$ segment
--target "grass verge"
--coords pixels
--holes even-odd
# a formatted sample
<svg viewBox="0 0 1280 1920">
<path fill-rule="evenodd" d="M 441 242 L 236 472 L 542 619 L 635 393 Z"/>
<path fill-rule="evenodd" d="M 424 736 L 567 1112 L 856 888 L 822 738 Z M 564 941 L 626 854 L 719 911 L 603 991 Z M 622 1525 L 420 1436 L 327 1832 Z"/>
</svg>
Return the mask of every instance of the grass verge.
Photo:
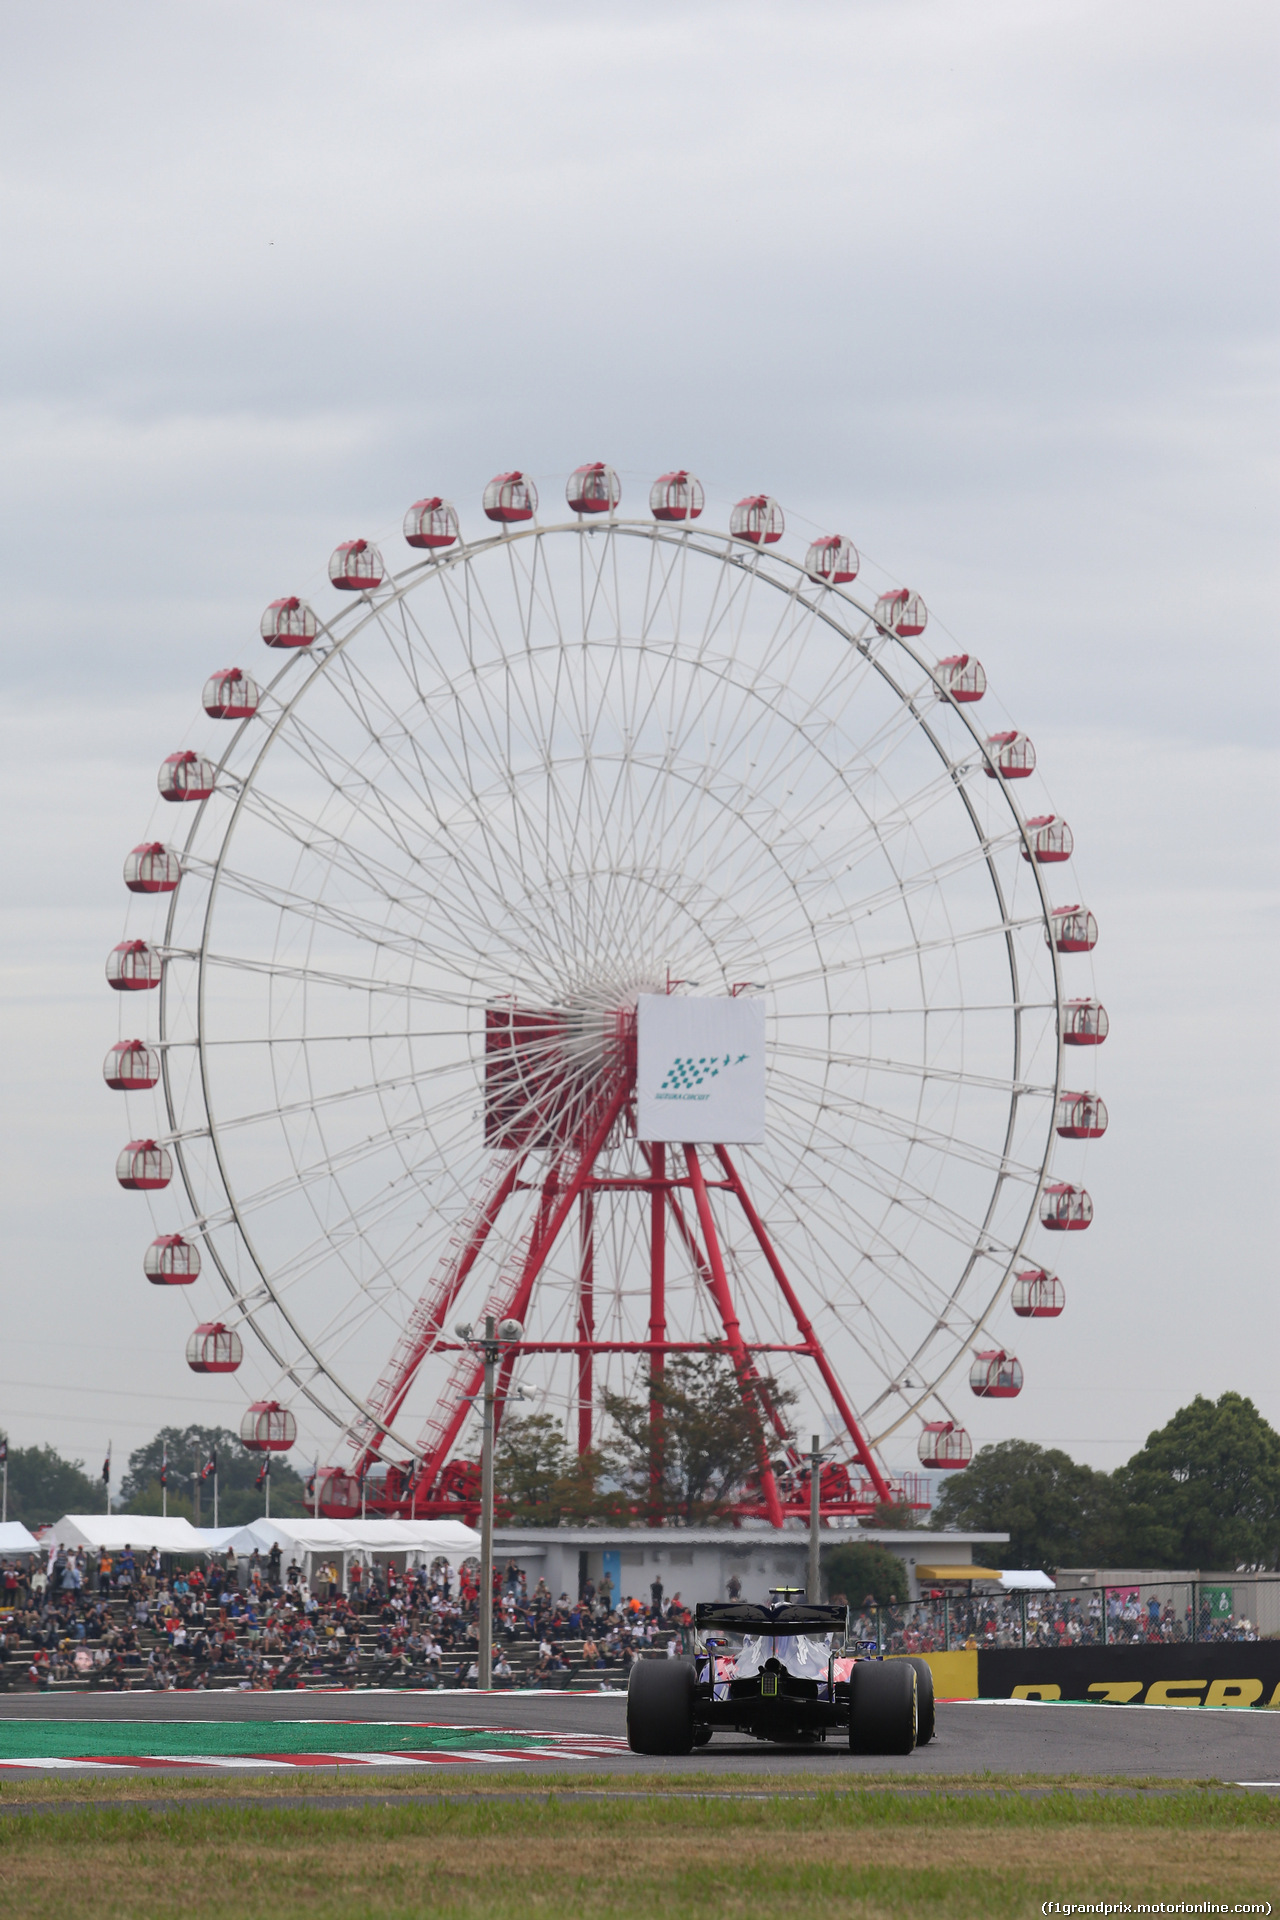
<svg viewBox="0 0 1280 1920">
<path fill-rule="evenodd" d="M 713 1796 L 651 1781 L 622 1790 L 616 1777 L 493 1783 L 411 1796 L 385 1778 L 369 1783 L 359 1805 L 313 1806 L 318 1781 L 253 1782 L 253 1805 L 219 1805 L 209 1782 L 183 1783 L 140 1781 L 133 1791 L 161 1804 L 146 1808 L 88 1781 L 3 1789 L 3 1801 L 61 1807 L 0 1820 L 0 1887 L 7 1909 L 36 1920 L 106 1920 L 187 1909 L 207 1919 L 397 1920 L 430 1912 L 435 1920 L 542 1920 L 542 1915 L 588 1920 L 742 1920 L 795 1914 L 862 1917 L 1032 1915 L 1047 1900 L 1266 1900 L 1280 1879 L 1280 1801 L 1267 1795 L 1190 1789 L 1106 1795 L 1046 1783 L 1042 1794 L 990 1790 L 979 1778 L 890 1792 L 895 1782 L 762 1793 L 760 1776 L 717 1780 Z M 241 1781 L 225 1783 L 227 1796 L 247 1794 Z M 91 1789 L 95 1805 L 78 1800 L 77 1789 Z"/>
</svg>

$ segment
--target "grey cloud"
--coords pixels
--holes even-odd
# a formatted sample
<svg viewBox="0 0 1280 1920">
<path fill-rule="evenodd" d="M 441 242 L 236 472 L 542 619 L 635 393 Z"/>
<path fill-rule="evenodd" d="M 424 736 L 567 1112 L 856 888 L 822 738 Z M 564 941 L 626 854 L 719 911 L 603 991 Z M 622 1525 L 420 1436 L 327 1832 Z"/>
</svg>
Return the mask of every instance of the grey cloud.
<svg viewBox="0 0 1280 1920">
<path fill-rule="evenodd" d="M 555 476 L 603 456 L 624 468 L 628 502 L 672 462 L 697 469 L 720 499 L 767 486 L 801 522 L 849 532 L 886 573 L 922 589 L 948 632 L 983 655 L 996 698 L 1034 736 L 1103 922 L 1097 976 L 1117 1028 L 1101 1064 L 1113 1129 L 1089 1162 L 1100 1217 L 1070 1251 L 1070 1312 L 1026 1337 L 1031 1381 L 1013 1416 L 979 1408 L 981 1437 L 1039 1432 L 1107 1463 L 1197 1387 L 1251 1389 L 1280 1418 L 1266 1357 L 1273 1225 L 1260 1190 L 1274 1161 L 1275 482 L 1272 83 L 1276 26 L 1269 9 L 1091 0 L 483 9 L 387 1 L 31 9 L 7 22 L 0 232 L 10 270 L 0 294 L 0 562 L 5 578 L 7 1055 L 20 1097 L 4 1124 L 10 1257 L 37 1284 L 12 1301 L 28 1379 L 65 1378 L 64 1394 L 10 1394 L 17 1436 L 80 1440 L 74 1384 L 93 1382 L 109 1349 L 122 1392 L 111 1418 L 145 1427 L 187 1396 L 178 1304 L 138 1273 L 140 1222 L 109 1178 L 118 1140 L 97 1060 L 112 1036 L 100 966 L 119 934 L 119 858 L 143 829 L 161 754 L 186 742 L 201 683 L 214 666 L 255 664 L 262 605 L 278 593 L 322 584 L 329 548 L 341 537 L 390 529 L 428 488 L 451 494 L 474 531 L 488 475 L 507 463 Z M 86 1338 L 27 1369 L 71 1319 Z"/>
</svg>

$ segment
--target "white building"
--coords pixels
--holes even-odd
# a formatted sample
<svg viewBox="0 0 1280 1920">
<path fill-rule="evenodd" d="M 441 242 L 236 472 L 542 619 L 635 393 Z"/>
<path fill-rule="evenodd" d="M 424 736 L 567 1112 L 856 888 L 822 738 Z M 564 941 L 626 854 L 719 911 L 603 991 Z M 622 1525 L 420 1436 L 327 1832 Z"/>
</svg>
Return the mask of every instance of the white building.
<svg viewBox="0 0 1280 1920">
<path fill-rule="evenodd" d="M 576 1596 L 584 1579 L 598 1584 L 606 1569 L 612 1577 L 614 1599 L 630 1595 L 648 1601 L 651 1584 L 659 1576 L 668 1599 L 678 1593 L 686 1605 L 727 1597 L 728 1582 L 736 1575 L 744 1599 L 764 1601 L 771 1587 L 807 1585 L 808 1532 L 757 1528 L 518 1528 L 498 1526 L 494 1535 L 495 1564 L 501 1573 L 512 1559 L 525 1572 L 531 1593 L 541 1577 L 553 1595 Z M 853 1543 L 880 1544 L 901 1558 L 907 1568 L 909 1589 L 904 1599 L 918 1598 L 915 1564 L 982 1565 L 980 1549 L 1006 1545 L 1006 1533 L 824 1529 L 823 1547 Z"/>
</svg>

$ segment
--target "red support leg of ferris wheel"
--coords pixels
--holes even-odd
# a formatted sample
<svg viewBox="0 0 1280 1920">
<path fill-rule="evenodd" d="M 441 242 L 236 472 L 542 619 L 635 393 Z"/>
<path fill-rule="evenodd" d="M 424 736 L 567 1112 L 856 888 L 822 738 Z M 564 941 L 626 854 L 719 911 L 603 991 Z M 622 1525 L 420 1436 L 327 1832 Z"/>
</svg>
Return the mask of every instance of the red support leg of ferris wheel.
<svg viewBox="0 0 1280 1920">
<path fill-rule="evenodd" d="M 483 1366 L 468 1354 L 455 1368 L 445 1396 L 445 1415 L 431 1451 L 426 1454 L 416 1474 L 413 1498 L 415 1512 L 431 1497 L 449 1454 L 483 1380 Z M 541 1190 L 537 1213 L 527 1246 L 522 1274 L 528 1274 L 532 1265 L 534 1279 L 540 1262 L 535 1257 L 544 1237 L 556 1190 L 554 1169 Z M 510 1375 L 510 1361 L 505 1357 L 495 1387 L 495 1434 L 500 1424 Z M 490 1303 L 495 1319 L 518 1313 L 515 1304 Z M 518 1302 L 525 1293 L 522 1276 L 514 1297 Z"/>
<path fill-rule="evenodd" d="M 713 1292 L 724 1328 L 726 1342 L 745 1402 L 758 1420 L 760 1410 L 757 1397 L 752 1390 L 754 1369 L 746 1349 L 724 1266 L 701 1166 L 694 1145 L 685 1145 L 685 1155 L 712 1276 Z M 775 1527 L 781 1527 L 784 1517 L 777 1485 L 764 1440 L 763 1431 L 759 1430 L 757 1446 L 759 1474 L 769 1520 Z"/>
<path fill-rule="evenodd" d="M 753 1205 L 725 1147 L 719 1144 L 716 1154 L 749 1223 L 782 1295 L 792 1313 L 801 1336 L 816 1363 L 853 1445 L 860 1463 L 865 1468 L 881 1503 L 891 1503 L 893 1494 L 866 1442 L 852 1409 L 841 1388 L 824 1350 L 793 1289 L 761 1219 Z"/>
<path fill-rule="evenodd" d="M 357 1452 L 351 1468 L 352 1476 L 361 1477 L 377 1457 L 388 1428 L 396 1417 L 423 1360 L 437 1340 L 445 1320 L 515 1185 L 528 1150 L 513 1153 L 509 1163 L 501 1172 L 490 1194 L 478 1202 L 469 1232 L 465 1233 L 414 1313 L 370 1399 L 370 1417 L 357 1428 Z"/>
<path fill-rule="evenodd" d="M 619 1076 L 605 1097 L 594 1105 L 594 1125 L 590 1117 L 581 1129 L 585 1137 L 580 1152 L 557 1153 L 549 1175 L 542 1188 L 537 1218 L 531 1233 L 518 1282 L 509 1298 L 493 1298 L 485 1310 L 497 1317 L 524 1318 L 538 1277 L 569 1215 L 588 1183 L 597 1159 L 630 1096 L 631 1076 Z M 468 1396 L 476 1391 L 484 1369 L 474 1364 L 455 1370 L 451 1388 L 467 1380 L 467 1394 L 455 1391 L 440 1434 L 422 1462 L 416 1479 L 415 1507 L 429 1499 L 468 1411 Z M 577 1165 L 566 1185 L 559 1184 L 566 1164 L 576 1157 Z M 495 1405 L 495 1417 L 502 1403 L 501 1398 Z"/>
<path fill-rule="evenodd" d="M 487 1197 L 476 1203 L 472 1223 L 426 1294 L 376 1396 L 376 1425 L 362 1441 L 361 1466 L 377 1455 L 381 1435 L 403 1403 L 421 1360 L 438 1344 L 442 1321 L 514 1192 L 537 1190 L 537 1203 L 521 1256 L 503 1269 L 492 1284 L 484 1312 L 523 1320 L 565 1225 L 577 1214 L 576 1337 L 572 1344 L 577 1384 L 577 1444 L 580 1455 L 592 1448 L 596 1356 L 605 1351 L 633 1352 L 648 1358 L 651 1459 L 649 1513 L 659 1519 L 662 1499 L 663 1377 L 669 1342 L 666 1295 L 666 1238 L 672 1227 L 713 1303 L 723 1334 L 718 1341 L 675 1342 L 679 1350 L 727 1352 L 757 1432 L 757 1493 L 734 1508 L 740 1516 L 755 1512 L 780 1527 L 787 1511 L 771 1460 L 765 1421 L 786 1446 L 787 1427 L 753 1356 L 764 1349 L 743 1335 L 710 1195 L 712 1185 L 739 1205 L 800 1335 L 799 1351 L 814 1361 L 879 1503 L 894 1497 L 726 1147 L 714 1146 L 721 1177 L 709 1182 L 696 1146 L 685 1144 L 682 1167 L 672 1163 L 663 1143 L 640 1143 L 645 1172 L 611 1172 L 600 1160 L 614 1130 L 631 1109 L 635 1059 L 624 1052 L 617 1069 L 592 1088 L 569 1094 L 543 1066 L 535 1105 L 524 1109 L 524 1133 Z M 596 1199 L 601 1192 L 628 1193 L 648 1203 L 649 1309 L 646 1340 L 601 1342 L 596 1332 Z M 464 1495 L 457 1466 L 445 1468 L 479 1386 L 482 1371 L 470 1352 L 458 1352 L 451 1377 L 429 1423 L 419 1464 L 387 1494 L 386 1511 L 440 1514 L 473 1505 L 474 1495 Z M 517 1188 L 517 1176 L 539 1138 L 550 1151 L 543 1177 Z M 513 1355 L 507 1355 L 499 1375 L 495 1416 L 500 1420 L 510 1385 Z M 692 1197 L 692 1217 L 686 1219 L 683 1191 Z M 529 1343 L 552 1351 L 556 1343 Z"/>
<path fill-rule="evenodd" d="M 577 1333 L 581 1346 L 577 1367 L 578 1453 L 581 1457 L 590 1451 L 592 1443 L 594 1385 L 593 1357 L 594 1329 L 594 1193 L 589 1188 L 580 1196 L 580 1213 L 579 1279 Z"/>
<path fill-rule="evenodd" d="M 661 1464 L 663 1457 L 664 1413 L 660 1391 L 665 1369 L 666 1313 L 665 1286 L 666 1188 L 666 1151 L 664 1143 L 653 1143 L 646 1149 L 651 1184 L 650 1207 L 650 1305 L 648 1331 L 651 1347 L 649 1357 L 650 1381 L 650 1521 L 656 1525 L 661 1517 Z"/>
<path fill-rule="evenodd" d="M 673 1223 L 696 1271 L 715 1301 L 716 1291 L 712 1269 L 696 1235 L 685 1217 L 676 1193 L 668 1192 L 668 1205 Z M 768 1417 L 780 1442 L 787 1449 L 790 1437 L 785 1423 L 763 1380 L 755 1368 L 754 1362 L 748 1360 L 751 1392 Z"/>
</svg>

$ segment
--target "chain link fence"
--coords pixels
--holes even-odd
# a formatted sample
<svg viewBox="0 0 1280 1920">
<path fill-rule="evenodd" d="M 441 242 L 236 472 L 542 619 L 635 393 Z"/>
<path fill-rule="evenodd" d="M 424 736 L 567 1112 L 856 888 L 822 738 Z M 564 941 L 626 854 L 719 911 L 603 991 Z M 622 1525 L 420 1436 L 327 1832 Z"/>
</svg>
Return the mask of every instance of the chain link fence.
<svg viewBox="0 0 1280 1920">
<path fill-rule="evenodd" d="M 1272 1583 L 1220 1579 L 1122 1587 L 1097 1587 L 924 1599 L 904 1606 L 866 1606 L 852 1609 L 853 1638 L 876 1643 L 883 1653 L 922 1653 L 973 1649 L 1165 1644 L 1252 1640 L 1280 1633 L 1280 1592 L 1270 1591 Z"/>
</svg>

